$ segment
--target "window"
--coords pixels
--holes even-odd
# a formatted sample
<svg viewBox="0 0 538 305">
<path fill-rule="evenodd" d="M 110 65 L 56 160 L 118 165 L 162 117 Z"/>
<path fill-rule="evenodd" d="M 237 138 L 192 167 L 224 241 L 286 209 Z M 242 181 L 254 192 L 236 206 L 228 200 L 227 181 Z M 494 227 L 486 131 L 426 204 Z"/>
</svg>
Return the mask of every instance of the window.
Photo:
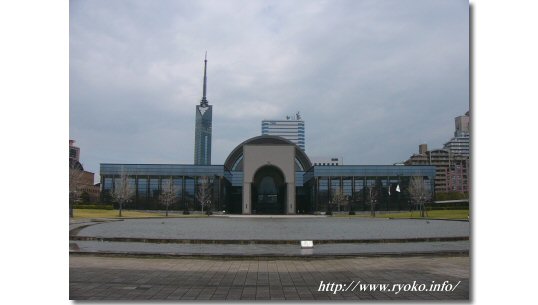
<svg viewBox="0 0 538 305">
<path fill-rule="evenodd" d="M 142 198 L 146 198 L 147 196 L 148 179 L 144 177 L 139 177 L 138 180 L 138 196 Z"/>
<path fill-rule="evenodd" d="M 159 179 L 155 177 L 156 178 L 152 177 L 151 176 L 149 184 L 150 188 L 150 195 L 155 198 L 157 198 L 159 195 Z"/>
</svg>

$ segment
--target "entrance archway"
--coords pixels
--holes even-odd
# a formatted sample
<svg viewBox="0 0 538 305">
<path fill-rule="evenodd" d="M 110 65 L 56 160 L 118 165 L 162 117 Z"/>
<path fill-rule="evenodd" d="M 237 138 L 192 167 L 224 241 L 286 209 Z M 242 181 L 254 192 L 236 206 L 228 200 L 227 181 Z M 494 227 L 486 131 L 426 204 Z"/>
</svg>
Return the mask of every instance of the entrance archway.
<svg viewBox="0 0 538 305">
<path fill-rule="evenodd" d="M 251 188 L 252 200 L 252 213 L 257 214 L 284 214 L 286 205 L 286 184 L 282 171 L 275 166 L 267 165 L 258 169 L 255 174 Z"/>
</svg>

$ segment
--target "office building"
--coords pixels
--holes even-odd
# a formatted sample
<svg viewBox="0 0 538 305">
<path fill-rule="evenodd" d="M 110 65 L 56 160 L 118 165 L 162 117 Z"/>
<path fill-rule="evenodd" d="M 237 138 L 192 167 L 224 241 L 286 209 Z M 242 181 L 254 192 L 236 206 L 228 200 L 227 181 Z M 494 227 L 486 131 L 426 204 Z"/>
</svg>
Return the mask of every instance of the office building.
<svg viewBox="0 0 538 305">
<path fill-rule="evenodd" d="M 285 120 L 262 120 L 261 127 L 262 135 L 278 136 L 288 140 L 297 145 L 304 151 L 305 149 L 305 123 L 302 119 L 298 111 L 294 116 L 287 116 Z"/>
</svg>

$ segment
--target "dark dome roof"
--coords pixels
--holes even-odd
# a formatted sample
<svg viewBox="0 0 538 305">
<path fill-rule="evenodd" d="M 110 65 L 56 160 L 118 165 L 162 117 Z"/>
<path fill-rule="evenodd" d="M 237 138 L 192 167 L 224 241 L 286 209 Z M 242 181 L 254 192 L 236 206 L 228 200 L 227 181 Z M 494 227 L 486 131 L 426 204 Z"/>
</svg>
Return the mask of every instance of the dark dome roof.
<svg viewBox="0 0 538 305">
<path fill-rule="evenodd" d="M 247 144 L 252 145 L 264 145 L 268 144 L 273 145 L 290 145 L 290 144 L 295 146 L 295 153 L 296 163 L 299 163 L 303 170 L 308 170 L 312 165 L 310 160 L 303 150 L 302 150 L 294 143 L 284 138 L 278 136 L 264 135 L 254 137 L 247 140 L 238 145 L 229 155 L 226 160 L 224 164 L 227 169 L 231 170 L 242 170 L 242 166 L 235 166 L 242 161 L 243 153 L 243 146 Z"/>
</svg>

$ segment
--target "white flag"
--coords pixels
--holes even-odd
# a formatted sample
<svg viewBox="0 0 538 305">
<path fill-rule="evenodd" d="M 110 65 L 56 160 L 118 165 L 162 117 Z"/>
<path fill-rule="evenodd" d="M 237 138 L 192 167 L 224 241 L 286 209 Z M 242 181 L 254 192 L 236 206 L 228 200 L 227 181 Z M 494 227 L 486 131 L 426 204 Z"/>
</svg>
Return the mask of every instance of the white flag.
<svg viewBox="0 0 538 305">
<path fill-rule="evenodd" d="M 396 191 L 399 192 L 400 192 L 399 183 L 396 188 Z"/>
</svg>

